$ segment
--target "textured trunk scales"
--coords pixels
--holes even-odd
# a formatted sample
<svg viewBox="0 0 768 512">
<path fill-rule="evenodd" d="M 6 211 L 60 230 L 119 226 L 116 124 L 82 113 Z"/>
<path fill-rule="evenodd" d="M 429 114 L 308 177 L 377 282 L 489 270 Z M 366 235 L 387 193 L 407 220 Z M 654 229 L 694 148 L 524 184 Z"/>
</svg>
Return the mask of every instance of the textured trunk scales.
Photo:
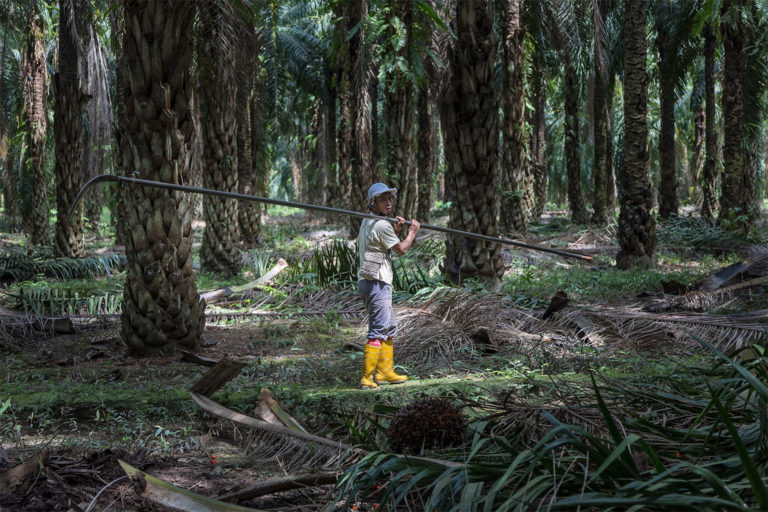
<svg viewBox="0 0 768 512">
<path fill-rule="evenodd" d="M 523 234 L 527 232 L 532 192 L 532 176 L 528 164 L 525 135 L 525 31 L 522 22 L 523 1 L 519 0 L 506 0 L 501 14 L 504 31 L 504 40 L 501 46 L 502 54 L 502 72 L 503 82 L 502 103 L 504 118 L 502 129 L 503 145 L 500 174 L 502 189 L 500 224 L 503 229 Z"/>
<path fill-rule="evenodd" d="M 579 143 L 580 126 L 578 104 L 579 97 L 575 69 L 570 65 L 566 65 L 565 78 L 565 146 L 568 187 L 568 198 L 573 222 L 581 224 L 588 222 L 588 217 L 582 194 L 581 175 L 580 142 Z"/>
<path fill-rule="evenodd" d="M 492 2 L 483 0 L 457 0 L 456 5 L 456 28 L 457 40 L 448 51 L 452 77 L 441 106 L 441 120 L 444 136 L 446 171 L 445 198 L 452 203 L 449 222 L 449 227 L 498 237 L 497 157 L 498 153 L 498 101 L 493 87 L 496 43 L 492 28 Z M 498 278 L 504 273 L 499 244 L 483 242 L 449 235 L 446 239 L 446 273 L 454 279 L 476 276 Z"/>
<path fill-rule="evenodd" d="M 229 44 L 210 36 L 200 41 L 200 105 L 204 150 L 203 159 L 203 185 L 208 188 L 236 192 L 238 188 L 235 98 L 237 90 L 233 50 Z M 238 217 L 238 201 L 205 196 L 203 200 L 204 217 L 206 222 L 200 253 L 201 268 L 231 276 L 238 273 L 242 267 L 242 257 L 236 245 L 239 240 Z M 218 11 L 217 5 L 203 7 L 201 18 L 207 29 L 216 34 L 221 33 L 224 13 Z"/>
<path fill-rule="evenodd" d="M 645 0 L 625 0 L 625 18 L 624 29 L 625 51 L 624 59 L 625 87 L 624 119 L 625 125 L 625 153 L 624 170 L 621 175 L 622 190 L 618 231 L 620 250 L 616 259 L 618 268 L 626 269 L 635 266 L 652 266 L 655 262 L 655 221 L 651 214 L 652 198 L 649 167 L 647 115 L 648 83 L 646 68 Z"/>
<path fill-rule="evenodd" d="M 125 89 L 126 123 L 121 150 L 123 169 L 139 171 L 142 178 L 172 183 L 189 183 L 189 149 L 194 128 L 189 107 L 193 90 L 189 72 L 192 59 L 192 27 L 195 10 L 179 6 L 173 8 L 163 0 L 127 0 L 126 5 L 126 28 L 123 48 L 125 53 L 123 76 Z M 197 347 L 204 325 L 204 303 L 199 300 L 192 263 L 192 238 L 186 210 L 189 206 L 182 193 L 146 187 L 137 187 L 122 197 L 127 227 L 126 253 L 128 270 L 124 291 L 121 335 L 133 355 L 171 352 L 176 344 L 193 349 Z"/>
<path fill-rule="evenodd" d="M 30 186 L 31 196 L 23 198 L 21 211 L 23 228 L 30 236 L 30 242 L 34 245 L 48 245 L 50 241 L 48 227 L 47 181 L 45 169 L 46 165 L 47 103 L 47 92 L 48 74 L 46 68 L 44 30 L 42 18 L 34 7 L 28 17 L 27 45 L 22 67 L 22 75 L 25 103 L 25 121 L 27 133 L 26 174 L 25 179 Z"/>
<path fill-rule="evenodd" d="M 79 203 L 74 214 L 69 218 L 63 212 L 69 212 L 74 199 L 84 183 L 84 154 L 86 135 L 83 123 L 83 116 L 86 104 L 89 99 L 82 87 L 78 69 L 80 57 L 78 50 L 78 36 L 74 21 L 74 9 L 71 0 L 60 0 L 59 52 L 59 71 L 53 78 L 56 101 L 54 108 L 55 161 L 54 170 L 56 185 L 56 203 L 58 212 L 54 239 L 54 250 L 57 255 L 72 258 L 82 257 L 85 253 L 83 217 L 83 202 Z"/>
</svg>

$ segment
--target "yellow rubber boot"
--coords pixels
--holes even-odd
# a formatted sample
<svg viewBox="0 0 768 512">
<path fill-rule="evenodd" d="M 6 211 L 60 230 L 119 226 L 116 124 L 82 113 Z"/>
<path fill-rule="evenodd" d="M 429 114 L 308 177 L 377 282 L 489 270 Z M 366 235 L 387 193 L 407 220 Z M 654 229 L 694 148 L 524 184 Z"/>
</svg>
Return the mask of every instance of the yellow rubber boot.
<svg viewBox="0 0 768 512">
<path fill-rule="evenodd" d="M 378 361 L 379 361 L 382 348 L 381 346 L 376 346 L 366 343 L 364 348 L 364 352 L 362 376 L 360 383 L 361 388 L 366 389 L 372 389 L 378 387 L 372 378 L 373 374 L 376 370 Z"/>
<path fill-rule="evenodd" d="M 393 367 L 394 363 L 393 358 L 393 343 L 391 337 L 382 343 L 380 354 L 377 365 L 375 378 L 376 382 L 381 383 L 397 384 L 407 381 L 409 377 L 395 373 Z"/>
</svg>

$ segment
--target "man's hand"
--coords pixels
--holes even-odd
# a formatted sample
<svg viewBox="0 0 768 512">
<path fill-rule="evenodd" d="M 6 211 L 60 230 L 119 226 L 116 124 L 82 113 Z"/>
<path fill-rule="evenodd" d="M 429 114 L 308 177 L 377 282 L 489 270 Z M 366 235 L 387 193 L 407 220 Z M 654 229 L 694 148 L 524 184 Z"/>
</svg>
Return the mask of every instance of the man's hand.
<svg viewBox="0 0 768 512">
<path fill-rule="evenodd" d="M 398 216 L 394 217 L 399 221 L 395 224 L 394 225 L 394 229 L 395 233 L 399 235 L 405 222 L 405 218 Z"/>
<path fill-rule="evenodd" d="M 393 251 L 400 256 L 404 255 L 410 248 L 415 240 L 416 234 L 420 227 L 420 223 L 415 219 L 411 219 L 407 235 L 404 240 L 392 247 Z M 405 219 L 401 217 L 397 217 L 398 221 L 397 225 L 395 226 L 395 230 L 398 234 L 404 225 Z"/>
</svg>

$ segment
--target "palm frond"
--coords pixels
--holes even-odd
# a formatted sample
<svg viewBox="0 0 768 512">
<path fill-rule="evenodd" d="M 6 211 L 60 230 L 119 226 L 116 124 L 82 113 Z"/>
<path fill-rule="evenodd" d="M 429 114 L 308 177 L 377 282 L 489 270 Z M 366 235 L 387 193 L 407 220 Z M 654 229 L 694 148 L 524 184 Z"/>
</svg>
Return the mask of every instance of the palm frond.
<svg viewBox="0 0 768 512">
<path fill-rule="evenodd" d="M 761 378 L 766 376 L 765 360 L 748 370 L 710 347 L 725 363 L 708 368 L 693 369 L 691 374 L 676 372 L 655 385 L 632 384 L 624 381 L 592 379 L 592 390 L 560 388 L 546 400 L 559 404 L 554 407 L 507 400 L 474 405 L 490 414 L 476 424 L 473 442 L 450 457 L 458 464 L 453 467 L 381 452 L 370 453 L 345 472 L 336 489 L 337 496 L 349 503 L 353 498 L 384 507 L 406 506 L 427 511 L 450 510 L 575 510 L 588 507 L 611 509 L 737 510 L 760 505 L 767 495 L 761 476 L 766 469 L 766 414 L 760 412 L 768 391 Z M 534 417 L 543 419 L 534 432 L 518 426 Z M 566 413 L 573 423 L 559 419 Z"/>
<path fill-rule="evenodd" d="M 643 350 L 686 350 L 694 354 L 699 346 L 697 338 L 709 341 L 719 349 L 729 353 L 765 339 L 767 334 L 766 325 L 768 318 L 768 311 L 756 312 L 745 317 L 737 315 L 713 315 L 693 313 L 658 314 L 644 312 L 636 308 L 592 308 L 587 315 L 594 324 L 599 327 L 600 336 L 624 342 Z"/>
<path fill-rule="evenodd" d="M 713 291 L 725 286 L 735 283 L 738 277 L 742 281 L 755 277 L 760 277 L 768 275 L 768 246 L 753 246 L 747 250 L 747 257 L 743 261 L 731 265 L 719 271 L 713 275 L 695 285 L 697 290 L 706 292 Z"/>
<path fill-rule="evenodd" d="M 0 252 L 0 279 L 15 281 L 29 280 L 39 275 L 43 275 L 57 279 L 77 279 L 94 276 L 109 275 L 125 266 L 126 260 L 124 254 L 118 253 L 105 256 L 74 259 L 70 258 L 55 258 L 51 249 L 36 249 L 30 253 L 20 248 L 8 248 Z"/>
<path fill-rule="evenodd" d="M 270 423 L 238 413 L 226 408 L 207 397 L 191 392 L 192 399 L 203 409 L 214 416 L 228 420 L 247 427 L 248 431 L 242 438 L 245 450 L 244 455 L 259 460 L 280 460 L 288 469 L 295 468 L 321 467 L 325 469 L 347 467 L 350 461 L 359 458 L 362 454 L 360 450 L 344 443 Z"/>
</svg>

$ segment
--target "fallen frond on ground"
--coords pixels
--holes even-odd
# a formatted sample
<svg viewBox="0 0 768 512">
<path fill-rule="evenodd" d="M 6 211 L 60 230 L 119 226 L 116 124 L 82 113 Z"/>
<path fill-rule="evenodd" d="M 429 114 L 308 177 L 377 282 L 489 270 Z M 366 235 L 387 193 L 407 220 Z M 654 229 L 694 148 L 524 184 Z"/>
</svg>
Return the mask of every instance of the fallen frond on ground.
<svg viewBox="0 0 768 512">
<path fill-rule="evenodd" d="M 345 473 L 336 489 L 337 499 L 345 506 L 360 498 L 381 508 L 407 507 L 428 512 L 447 510 L 575 510 L 596 507 L 607 510 L 762 510 L 768 507 L 768 490 L 764 478 L 768 463 L 765 404 L 768 399 L 768 367 L 764 358 L 745 367 L 734 363 L 712 346 L 701 343 L 722 362 L 713 367 L 672 375 L 663 383 L 648 385 L 592 379 L 592 393 L 581 389 L 575 397 L 566 393 L 548 397 L 557 405 L 527 405 L 514 401 L 474 404 L 475 408 L 490 413 L 476 422 L 473 441 L 461 450 L 440 454 L 461 464 L 455 467 L 442 467 L 431 462 L 383 452 L 372 452 Z"/>
<path fill-rule="evenodd" d="M 629 348 L 644 351 L 652 350 L 664 353 L 695 353 L 702 349 L 696 338 L 708 340 L 717 348 L 730 353 L 764 339 L 768 322 L 768 312 L 760 311 L 750 314 L 718 315 L 690 312 L 667 314 L 650 313 L 637 306 L 587 306 L 571 305 L 548 320 L 541 320 L 541 311 L 518 309 L 506 296 L 441 290 L 416 305 L 410 304 L 398 307 L 398 358 L 414 365 L 447 364 L 456 359 L 470 359 L 486 352 L 498 352 L 526 354 L 545 349 L 551 354 L 566 357 L 587 347 L 610 353 Z"/>
</svg>

